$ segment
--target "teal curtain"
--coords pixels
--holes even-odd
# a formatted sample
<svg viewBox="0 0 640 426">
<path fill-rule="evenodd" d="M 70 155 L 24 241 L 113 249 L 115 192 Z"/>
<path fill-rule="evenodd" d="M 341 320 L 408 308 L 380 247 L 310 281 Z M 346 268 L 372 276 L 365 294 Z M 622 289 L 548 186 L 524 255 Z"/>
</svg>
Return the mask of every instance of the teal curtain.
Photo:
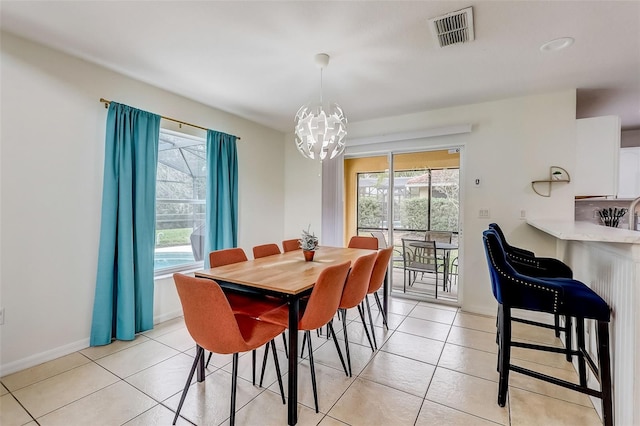
<svg viewBox="0 0 640 426">
<path fill-rule="evenodd" d="M 207 228 L 205 239 L 205 253 L 215 250 L 237 246 L 238 212 L 238 169 L 237 160 L 236 137 L 208 129 L 206 146 L 207 158 L 206 220 Z M 205 267 L 209 267 L 208 255 L 205 255 Z"/>
<path fill-rule="evenodd" d="M 90 344 L 94 346 L 109 344 L 113 338 L 120 340 L 133 340 L 136 333 L 153 328 L 154 261 L 155 236 L 155 202 L 160 116 L 111 101 L 107 116 L 101 226 L 96 286 Z"/>
</svg>

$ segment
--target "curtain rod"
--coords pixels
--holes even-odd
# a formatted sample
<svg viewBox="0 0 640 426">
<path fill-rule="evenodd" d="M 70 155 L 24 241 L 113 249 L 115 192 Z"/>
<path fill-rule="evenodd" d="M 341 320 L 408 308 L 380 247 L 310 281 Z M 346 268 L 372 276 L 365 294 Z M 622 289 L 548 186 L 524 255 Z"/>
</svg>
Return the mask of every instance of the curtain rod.
<svg viewBox="0 0 640 426">
<path fill-rule="evenodd" d="M 181 125 L 186 125 L 206 131 L 210 129 L 200 126 L 196 125 L 176 119 L 164 116 L 159 116 L 163 119 L 175 122 L 180 124 Z M 100 102 L 105 104 L 105 108 L 109 108 L 108 107 L 111 102 L 112 101 L 102 98 L 100 98 Z M 241 140 L 241 138 L 237 136 L 236 137 L 237 140 Z"/>
</svg>

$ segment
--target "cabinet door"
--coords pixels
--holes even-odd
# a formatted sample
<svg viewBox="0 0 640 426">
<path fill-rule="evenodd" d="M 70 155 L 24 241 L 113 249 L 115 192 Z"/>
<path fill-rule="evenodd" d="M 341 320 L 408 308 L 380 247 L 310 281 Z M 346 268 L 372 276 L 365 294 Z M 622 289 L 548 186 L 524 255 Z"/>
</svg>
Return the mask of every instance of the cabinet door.
<svg viewBox="0 0 640 426">
<path fill-rule="evenodd" d="M 619 117 L 615 116 L 589 118 L 576 120 L 576 133 L 577 137 L 576 150 L 576 168 L 572 178 L 575 183 L 575 195 L 580 196 L 606 195 L 611 196 L 617 195 L 618 169 L 621 127 Z"/>
<path fill-rule="evenodd" d="M 618 198 L 635 198 L 640 196 L 640 147 L 634 147 L 630 148 L 621 148 L 620 152 L 619 169 L 619 175 Z"/>
</svg>

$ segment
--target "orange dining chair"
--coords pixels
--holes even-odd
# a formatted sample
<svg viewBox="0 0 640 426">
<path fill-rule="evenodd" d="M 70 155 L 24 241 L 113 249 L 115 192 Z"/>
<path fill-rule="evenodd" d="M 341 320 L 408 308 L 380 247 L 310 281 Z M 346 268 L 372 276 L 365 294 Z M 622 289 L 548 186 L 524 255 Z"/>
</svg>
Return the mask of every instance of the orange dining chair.
<svg viewBox="0 0 640 426">
<path fill-rule="evenodd" d="M 308 344 L 309 359 L 313 390 L 316 413 L 318 412 L 318 404 L 316 380 L 310 331 L 327 325 L 331 333 L 344 369 L 346 373 L 346 366 L 330 321 L 338 310 L 347 276 L 349 272 L 350 260 L 340 264 L 328 267 L 321 272 L 305 305 L 301 307 L 302 314 L 298 323 L 298 329 L 305 332 L 305 339 Z M 263 322 L 272 323 L 284 327 L 288 326 L 289 311 L 287 306 L 283 306 L 264 315 L 259 318 Z M 263 361 L 260 384 L 261 386 L 265 368 L 265 364 Z"/>
<path fill-rule="evenodd" d="M 379 310 L 382 316 L 384 325 L 389 329 L 386 316 L 379 298 L 378 291 L 383 285 L 390 260 L 394 251 L 394 247 L 388 247 L 388 248 L 378 251 L 377 257 L 373 269 L 369 283 L 367 294 L 364 299 L 365 300 L 372 331 L 374 345 L 377 350 L 377 345 L 372 317 L 371 310 L 368 298 L 368 294 L 373 294 Z"/>
<path fill-rule="evenodd" d="M 286 252 L 292 251 L 300 249 L 299 243 L 299 239 L 288 239 L 290 240 L 286 240 L 282 241 L 283 251 Z"/>
<path fill-rule="evenodd" d="M 253 247 L 253 254 L 255 259 L 256 259 L 281 253 L 279 247 L 273 243 L 269 243 L 271 244 L 266 244 Z M 282 335 L 285 352 L 288 358 L 287 340 L 285 332 Z M 266 359 L 268 352 L 266 349 L 264 354 Z"/>
<path fill-rule="evenodd" d="M 378 250 L 378 239 L 374 237 L 358 236 L 353 236 L 350 240 L 348 246 L 350 248 L 370 249 L 374 250 Z"/>
<path fill-rule="evenodd" d="M 255 318 L 257 318 L 262 314 L 283 305 L 282 300 L 275 298 L 265 297 L 261 297 L 230 291 L 224 291 L 234 313 L 244 315 Z M 246 261 L 248 260 L 247 256 L 242 248 L 230 248 L 226 249 L 216 250 L 209 253 L 210 267 L 213 268 Z M 253 367 L 253 383 L 255 386 L 255 374 L 256 354 L 254 350 L 252 353 Z M 211 352 L 207 358 L 206 367 L 208 367 L 212 354 Z M 285 349 L 286 347 L 286 337 L 285 339 Z"/>
<path fill-rule="evenodd" d="M 235 425 L 235 413 L 238 361 L 238 353 L 249 351 L 270 343 L 275 363 L 283 404 L 285 403 L 284 392 L 275 346 L 273 339 L 284 331 L 285 327 L 277 324 L 265 322 L 243 315 L 234 314 L 225 294 L 217 283 L 213 280 L 191 277 L 180 274 L 174 274 L 174 280 L 183 309 L 185 324 L 190 335 L 196 343 L 196 355 L 180 399 L 173 422 L 175 424 L 189 389 L 197 364 L 203 360 L 205 350 L 221 354 L 233 354 L 230 417 L 230 424 Z"/>
<path fill-rule="evenodd" d="M 348 275 L 344 288 L 339 306 L 338 312 L 342 314 L 342 323 L 349 376 L 352 376 L 347 329 L 346 310 L 357 306 L 365 332 L 370 344 L 372 351 L 374 351 L 374 346 L 371 339 L 365 320 L 363 308 L 361 304 L 366 296 L 375 262 L 378 254 L 374 252 L 368 255 L 358 258 L 354 263 Z"/>
<path fill-rule="evenodd" d="M 269 244 L 260 245 L 253 247 L 253 255 L 255 259 L 273 255 L 280 254 L 281 252 L 277 244 Z"/>
</svg>

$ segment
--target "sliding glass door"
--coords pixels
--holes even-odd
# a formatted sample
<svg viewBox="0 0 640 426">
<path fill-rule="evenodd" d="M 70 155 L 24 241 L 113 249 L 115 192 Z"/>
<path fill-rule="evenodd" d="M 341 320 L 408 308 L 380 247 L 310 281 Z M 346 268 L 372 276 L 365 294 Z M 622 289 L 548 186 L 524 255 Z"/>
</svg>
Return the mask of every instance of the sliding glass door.
<svg viewBox="0 0 640 426">
<path fill-rule="evenodd" d="M 348 235 L 373 235 L 394 246 L 394 259 L 390 276 L 392 292 L 410 296 L 456 302 L 458 293 L 457 278 L 458 259 L 457 255 L 459 212 L 459 170 L 460 162 L 459 149 L 411 153 L 391 154 L 385 157 L 373 157 L 349 159 L 345 160 L 345 176 L 347 200 L 346 222 Z M 428 262 L 423 248 L 425 241 L 435 241 L 436 246 L 433 262 Z M 349 229 L 354 222 L 356 229 Z M 423 265 L 435 264 L 433 268 Z M 354 200 L 348 194 L 355 194 Z"/>
</svg>

